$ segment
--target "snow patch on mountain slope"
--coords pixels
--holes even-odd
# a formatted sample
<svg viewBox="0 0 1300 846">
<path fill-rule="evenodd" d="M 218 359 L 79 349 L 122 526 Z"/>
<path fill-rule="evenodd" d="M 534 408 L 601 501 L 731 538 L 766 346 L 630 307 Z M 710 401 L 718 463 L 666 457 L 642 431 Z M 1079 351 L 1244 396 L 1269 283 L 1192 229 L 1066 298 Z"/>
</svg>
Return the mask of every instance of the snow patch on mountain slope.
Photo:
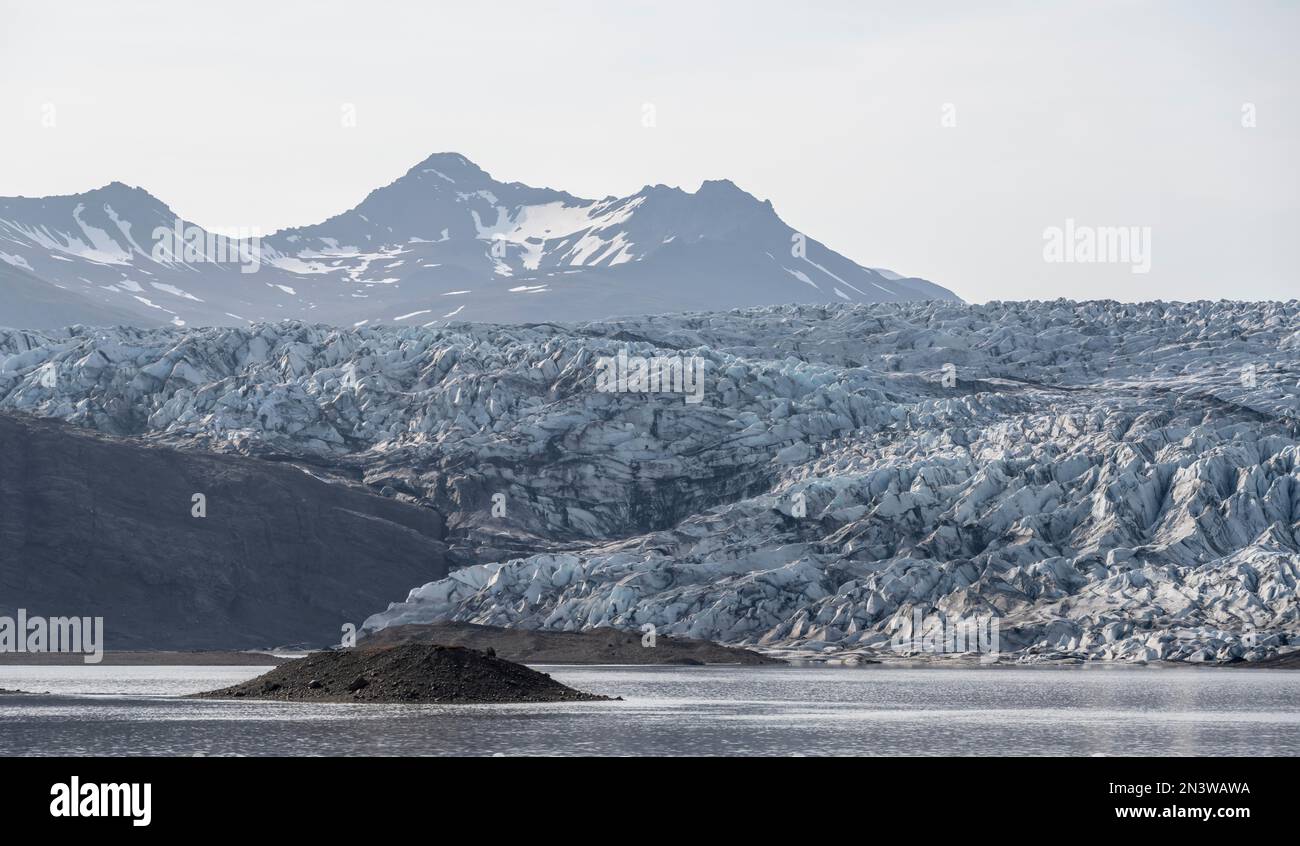
<svg viewBox="0 0 1300 846">
<path fill-rule="evenodd" d="M 725 180 L 705 181 L 695 193 L 656 184 L 622 198 L 584 199 L 560 191 L 498 181 L 461 155 L 435 154 L 351 209 L 318 224 L 260 237 L 256 263 L 207 251 L 210 234 L 192 222 L 180 221 L 166 205 L 143 190 L 116 183 L 71 197 L 0 198 L 0 258 L 57 287 L 88 280 L 94 289 L 83 294 L 103 306 L 106 321 L 126 312 L 142 315 L 150 308 L 124 292 L 121 279 L 146 277 L 193 295 L 173 304 L 175 314 L 195 325 L 227 325 L 235 312 L 253 320 L 306 319 L 341 324 L 380 323 L 420 307 L 423 293 L 433 287 L 470 290 L 462 317 L 477 320 L 577 320 L 613 315 L 726 308 L 833 298 L 832 284 L 848 302 L 955 298 L 947 290 L 915 280 L 892 282 L 808 238 L 806 255 L 779 263 L 773 256 L 789 253 L 793 230 L 770 206 Z M 531 284 L 554 274 L 564 275 L 548 298 L 525 307 L 499 281 Z M 175 233 L 178 228 L 204 242 L 205 261 L 184 261 L 171 237 L 154 241 L 155 232 Z M 81 302 L 55 298 L 48 308 L 86 317 Z M 297 292 L 290 303 L 278 294 L 289 288 Z M 789 285 L 792 274 L 809 285 Z"/>
</svg>

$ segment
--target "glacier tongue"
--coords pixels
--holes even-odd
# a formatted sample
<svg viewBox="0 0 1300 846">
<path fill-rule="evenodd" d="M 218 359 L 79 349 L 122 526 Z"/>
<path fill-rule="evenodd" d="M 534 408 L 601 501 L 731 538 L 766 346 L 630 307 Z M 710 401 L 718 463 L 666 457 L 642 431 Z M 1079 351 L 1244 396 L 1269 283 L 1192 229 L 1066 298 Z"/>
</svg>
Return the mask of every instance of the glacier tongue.
<svg viewBox="0 0 1300 846">
<path fill-rule="evenodd" d="M 1300 303 L 1176 303 L 1059 302 L 791 306 L 571 324 L 346 330 L 288 322 L 244 329 L 0 331 L 0 408 L 56 417 L 105 431 L 215 449 L 296 456 L 363 476 L 367 483 L 446 513 L 452 556 L 466 566 L 369 618 L 366 628 L 445 619 L 558 630 L 653 624 L 659 633 L 842 655 L 892 654 L 891 640 L 920 614 L 952 620 L 997 617 L 1001 652 L 1027 660 L 1061 657 L 1118 660 L 1252 660 L 1300 645 Z M 697 406 L 678 394 L 602 393 L 595 389 L 598 358 L 619 355 L 697 357 L 704 361 L 704 396 Z"/>
</svg>

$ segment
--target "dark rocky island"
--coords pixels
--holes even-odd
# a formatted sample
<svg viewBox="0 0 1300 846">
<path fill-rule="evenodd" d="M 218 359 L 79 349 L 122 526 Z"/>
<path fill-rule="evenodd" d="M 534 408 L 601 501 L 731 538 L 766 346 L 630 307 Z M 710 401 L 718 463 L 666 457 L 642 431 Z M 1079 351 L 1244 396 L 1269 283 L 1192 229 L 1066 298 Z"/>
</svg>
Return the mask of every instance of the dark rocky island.
<svg viewBox="0 0 1300 846">
<path fill-rule="evenodd" d="M 283 664 L 252 680 L 219 690 L 196 694 L 191 698 L 276 700 L 294 702 L 468 704 L 605 701 L 610 698 L 571 689 L 545 674 L 477 650 L 460 647 L 410 643 L 393 646 L 367 647 L 320 652 Z"/>
</svg>

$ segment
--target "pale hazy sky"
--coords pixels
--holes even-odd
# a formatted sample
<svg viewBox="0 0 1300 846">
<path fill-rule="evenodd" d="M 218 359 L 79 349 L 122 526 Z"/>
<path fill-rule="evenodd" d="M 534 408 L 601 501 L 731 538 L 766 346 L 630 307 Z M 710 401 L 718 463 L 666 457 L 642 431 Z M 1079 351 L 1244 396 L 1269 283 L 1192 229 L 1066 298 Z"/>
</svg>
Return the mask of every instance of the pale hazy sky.
<svg viewBox="0 0 1300 846">
<path fill-rule="evenodd" d="M 75 193 L 116 180 L 147 188 L 186 218 L 215 228 L 303 226 L 344 210 L 434 151 L 460 151 L 499 179 L 563 189 L 582 196 L 624 195 L 658 182 L 694 190 L 705 178 L 728 178 L 773 205 L 787 223 L 861 263 L 930 278 L 970 300 L 1041 298 L 1299 298 L 1300 2 L 873 3 L 866 0 L 583 2 L 14 2 L 0 2 L 0 196 Z M 1049 264 L 1043 259 L 1044 230 L 1071 218 L 1080 226 L 1151 226 L 1151 272 L 1134 275 L 1126 264 Z M 342 105 L 355 105 L 356 127 L 342 126 Z M 654 104 L 655 127 L 643 126 L 643 105 Z"/>
</svg>

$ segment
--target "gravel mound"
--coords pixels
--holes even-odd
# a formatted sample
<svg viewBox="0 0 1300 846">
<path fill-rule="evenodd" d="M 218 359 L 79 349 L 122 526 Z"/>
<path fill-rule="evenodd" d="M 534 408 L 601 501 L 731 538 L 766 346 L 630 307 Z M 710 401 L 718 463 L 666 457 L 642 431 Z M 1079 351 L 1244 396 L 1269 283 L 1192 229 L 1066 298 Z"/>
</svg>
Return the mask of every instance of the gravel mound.
<svg viewBox="0 0 1300 846">
<path fill-rule="evenodd" d="M 473 649 L 423 644 L 405 644 L 391 647 L 363 648 L 320 652 L 286 663 L 250 681 L 218 690 L 195 694 L 194 698 L 221 699 L 241 698 L 309 702 L 429 703 L 460 704 L 583 701 L 606 701 L 608 697 L 584 693 L 556 682 L 547 675 Z"/>
</svg>

